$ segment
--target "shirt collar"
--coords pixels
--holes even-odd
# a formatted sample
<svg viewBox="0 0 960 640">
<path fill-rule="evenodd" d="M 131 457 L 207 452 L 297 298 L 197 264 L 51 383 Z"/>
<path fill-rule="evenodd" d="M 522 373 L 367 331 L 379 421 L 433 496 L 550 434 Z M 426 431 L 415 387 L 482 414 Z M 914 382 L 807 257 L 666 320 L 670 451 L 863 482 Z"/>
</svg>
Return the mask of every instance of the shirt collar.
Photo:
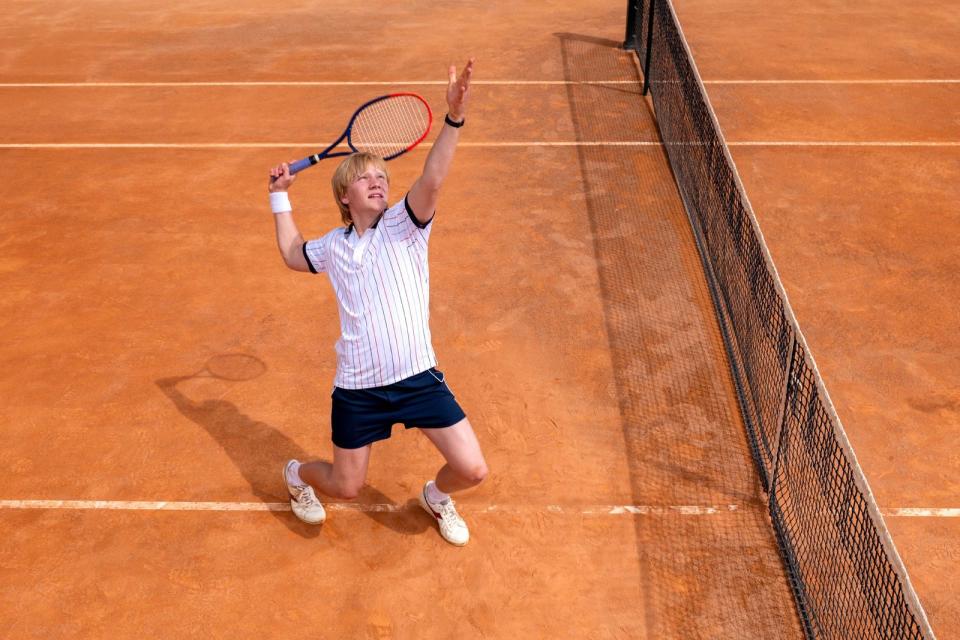
<svg viewBox="0 0 960 640">
<path fill-rule="evenodd" d="M 351 222 L 346 228 L 344 232 L 344 236 L 348 236 L 353 232 L 354 228 L 354 224 Z M 372 229 L 376 229 L 379 223 L 383 216 L 383 211 L 373 223 L 370 228 Z"/>
</svg>

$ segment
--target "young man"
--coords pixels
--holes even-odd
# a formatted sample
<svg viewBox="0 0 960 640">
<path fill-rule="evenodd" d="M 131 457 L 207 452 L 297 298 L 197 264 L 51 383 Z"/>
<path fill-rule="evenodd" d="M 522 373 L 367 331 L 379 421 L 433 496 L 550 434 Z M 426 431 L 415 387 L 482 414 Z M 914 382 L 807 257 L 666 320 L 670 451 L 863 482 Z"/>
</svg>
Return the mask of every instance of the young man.
<svg viewBox="0 0 960 640">
<path fill-rule="evenodd" d="M 465 545 L 470 535 L 449 494 L 478 485 L 487 475 L 487 466 L 472 427 L 438 370 L 429 329 L 429 279 L 427 248 L 439 191 L 450 167 L 464 118 L 473 66 L 472 58 L 459 76 L 451 65 L 447 93 L 448 112 L 442 129 L 428 155 L 422 173 L 402 201 L 388 208 L 389 178 L 384 160 L 369 154 L 352 154 L 338 167 L 332 179 L 334 194 L 345 226 L 305 243 L 293 220 L 287 192 L 295 179 L 286 163 L 272 169 L 269 191 L 275 218 L 278 247 L 287 266 L 295 271 L 327 272 L 337 298 L 342 334 L 336 345 L 337 367 L 332 403 L 333 463 L 288 461 L 283 470 L 295 515 L 305 522 L 319 524 L 325 520 L 325 511 L 315 492 L 345 500 L 354 499 L 364 483 L 373 442 L 389 438 L 395 423 L 418 429 L 436 446 L 446 461 L 434 479 L 425 483 L 418 500 L 423 508 L 437 519 L 441 535 L 451 544 Z"/>
</svg>

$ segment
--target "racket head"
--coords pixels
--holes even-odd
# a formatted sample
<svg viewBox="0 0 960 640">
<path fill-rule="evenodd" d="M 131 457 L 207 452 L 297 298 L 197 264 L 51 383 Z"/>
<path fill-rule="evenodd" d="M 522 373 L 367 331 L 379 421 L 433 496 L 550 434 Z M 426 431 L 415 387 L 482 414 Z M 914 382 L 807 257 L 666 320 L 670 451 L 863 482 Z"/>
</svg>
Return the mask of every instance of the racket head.
<svg viewBox="0 0 960 640">
<path fill-rule="evenodd" d="M 348 126 L 347 135 L 347 143 L 353 151 L 373 153 L 387 160 L 393 159 L 415 147 L 426 138 L 432 126 L 433 114 L 426 100 L 417 94 L 408 92 L 401 92 L 378 97 L 367 102 L 356 111 Z"/>
<path fill-rule="evenodd" d="M 252 355 L 241 353 L 225 353 L 213 356 L 207 361 L 205 369 L 212 377 L 230 381 L 242 381 L 251 380 L 261 376 L 266 372 L 268 366 L 261 360 Z"/>
</svg>

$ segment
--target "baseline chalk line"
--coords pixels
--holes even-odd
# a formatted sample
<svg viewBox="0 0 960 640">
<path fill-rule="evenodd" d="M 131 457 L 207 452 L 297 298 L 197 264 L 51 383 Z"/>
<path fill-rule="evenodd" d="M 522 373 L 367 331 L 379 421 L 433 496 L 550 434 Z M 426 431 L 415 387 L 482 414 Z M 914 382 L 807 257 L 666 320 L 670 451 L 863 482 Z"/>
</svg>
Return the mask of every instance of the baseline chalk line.
<svg viewBox="0 0 960 640">
<path fill-rule="evenodd" d="M 286 512 L 291 510 L 289 503 L 247 502 L 146 501 L 86 500 L 26 500 L 0 500 L 0 509 L 15 510 L 99 510 L 158 511 Z M 472 506 L 468 509 L 474 513 L 544 513 L 596 516 L 615 516 L 628 515 L 635 516 L 658 515 L 709 516 L 740 511 L 741 507 L 735 504 L 716 505 L 502 505 Z M 344 511 L 398 513 L 413 508 L 407 505 L 387 503 L 375 504 L 358 503 L 325 502 L 324 506 L 329 510 Z M 887 508 L 880 511 L 886 517 L 960 517 L 960 508 Z"/>
<path fill-rule="evenodd" d="M 312 149 L 326 148 L 327 142 L 301 142 L 190 143 L 29 143 L 0 143 L 0 149 L 16 149 L 25 150 L 36 149 L 59 150 L 98 149 L 253 149 L 291 148 Z M 960 147 L 960 141 L 727 141 L 728 147 L 880 147 L 901 148 L 918 147 L 943 148 Z M 459 142 L 457 147 L 472 148 L 575 147 L 662 147 L 664 143 L 657 141 L 492 141 L 488 142 Z M 681 146 L 701 146 L 701 143 L 679 143 L 670 144 Z M 433 142 L 423 142 L 417 148 L 432 148 Z"/>
<path fill-rule="evenodd" d="M 155 511 L 185 511 L 284 512 L 292 510 L 288 503 L 235 502 L 78 500 L 0 500 L 0 509 L 19 510 L 112 510 Z M 656 506 L 652 505 L 599 505 L 577 506 L 547 505 L 491 505 L 470 507 L 471 513 L 548 513 L 599 516 L 606 515 L 659 515 L 674 514 L 688 516 L 704 516 L 738 511 L 736 504 L 711 506 L 683 505 Z M 393 513 L 403 512 L 411 508 L 407 505 L 325 502 L 325 509 L 336 511 L 380 512 Z"/>
<path fill-rule="evenodd" d="M 40 82 L 0 83 L 0 89 L 5 88 L 151 88 L 184 87 L 200 88 L 209 87 L 318 87 L 389 86 L 447 86 L 448 80 L 407 80 L 405 81 L 220 81 L 118 82 Z M 619 80 L 574 81 L 570 80 L 472 80 L 471 85 L 504 86 L 533 86 L 604 85 L 630 85 L 642 87 L 642 80 Z"/>
</svg>

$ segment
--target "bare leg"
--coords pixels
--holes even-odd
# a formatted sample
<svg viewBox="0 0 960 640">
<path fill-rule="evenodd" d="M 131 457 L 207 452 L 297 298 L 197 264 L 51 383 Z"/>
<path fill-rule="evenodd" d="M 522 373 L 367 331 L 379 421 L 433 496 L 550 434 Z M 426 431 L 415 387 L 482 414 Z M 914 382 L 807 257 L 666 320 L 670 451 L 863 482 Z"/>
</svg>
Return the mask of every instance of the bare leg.
<svg viewBox="0 0 960 640">
<path fill-rule="evenodd" d="M 350 500 L 356 498 L 365 481 L 372 445 L 356 449 L 343 449 L 334 445 L 333 465 L 327 462 L 318 461 L 302 464 L 299 469 L 299 473 L 302 480 L 321 493 L 331 497 Z"/>
<path fill-rule="evenodd" d="M 489 471 L 481 451 L 479 443 L 468 419 L 465 418 L 453 426 L 440 429 L 420 429 L 423 434 L 434 444 L 446 460 L 446 464 L 440 469 L 436 477 L 436 488 L 444 493 L 452 493 L 473 487 L 481 483 Z"/>
</svg>

